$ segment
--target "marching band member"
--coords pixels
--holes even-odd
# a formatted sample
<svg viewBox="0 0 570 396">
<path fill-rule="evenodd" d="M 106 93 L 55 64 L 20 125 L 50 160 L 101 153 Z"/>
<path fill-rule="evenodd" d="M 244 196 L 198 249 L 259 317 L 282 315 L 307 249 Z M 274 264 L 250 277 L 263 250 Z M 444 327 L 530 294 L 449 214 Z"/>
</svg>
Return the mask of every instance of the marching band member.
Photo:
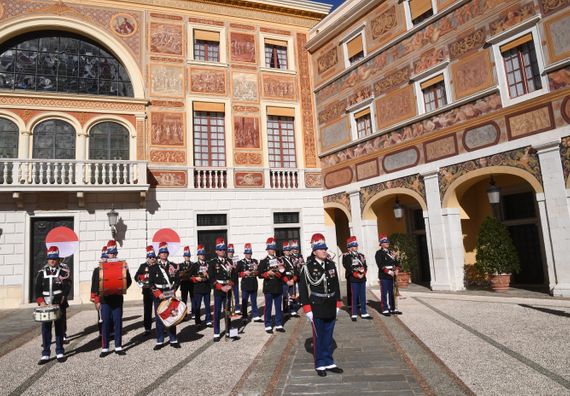
<svg viewBox="0 0 570 396">
<path fill-rule="evenodd" d="M 221 312 L 223 304 L 230 304 L 231 292 L 233 284 L 231 279 L 232 263 L 225 257 L 226 253 L 226 245 L 224 240 L 221 236 L 216 239 L 216 248 L 215 246 L 216 257 L 212 259 L 208 262 L 208 267 L 209 277 L 214 289 L 214 334 L 213 341 L 217 343 L 220 339 L 220 322 Z"/>
<path fill-rule="evenodd" d="M 257 300 L 258 280 L 257 282 L 258 268 L 259 264 L 257 260 L 252 258 L 252 248 L 250 243 L 246 243 L 244 246 L 244 259 L 238 261 L 237 270 L 241 279 L 242 303 L 242 316 L 247 322 L 248 318 L 247 310 L 248 304 L 248 300 L 250 300 L 252 309 L 253 321 L 256 322 L 262 322 L 262 319 L 260 318 L 257 304 Z"/>
<path fill-rule="evenodd" d="M 154 310 L 156 325 L 156 344 L 153 349 L 158 350 L 164 346 L 164 333 L 165 327 L 157 313 L 157 309 L 162 300 L 174 297 L 176 291 L 180 283 L 179 278 L 178 266 L 174 263 L 168 260 L 169 252 L 167 242 L 160 242 L 159 247 L 159 258 L 156 265 L 150 266 L 149 275 L 149 284 L 154 297 Z M 169 342 L 171 347 L 180 348 L 176 335 L 176 326 L 172 326 L 168 328 Z"/>
<path fill-rule="evenodd" d="M 390 314 L 402 314 L 396 308 L 394 294 L 394 279 L 399 269 L 398 252 L 389 249 L 390 243 L 389 238 L 384 234 L 380 234 L 379 239 L 380 248 L 375 255 L 375 259 L 379 269 L 382 314 L 386 316 L 390 316 Z"/>
<path fill-rule="evenodd" d="M 271 236 L 266 242 L 267 257 L 261 260 L 259 267 L 259 277 L 264 279 L 263 286 L 263 291 L 265 298 L 265 308 L 264 313 L 265 331 L 270 334 L 273 334 L 272 323 L 272 306 L 275 305 L 275 330 L 279 332 L 286 332 L 282 325 L 282 303 L 283 293 L 282 278 L 285 270 L 282 262 L 276 256 L 276 240 Z"/>
<path fill-rule="evenodd" d="M 42 322 L 41 328 L 42 336 L 42 355 L 38 364 L 42 365 L 48 362 L 50 358 L 52 335 L 52 322 L 55 329 L 56 353 L 56 359 L 60 362 L 65 361 L 64 354 L 64 317 L 63 312 L 68 304 L 66 297 L 69 293 L 71 286 L 68 270 L 66 275 L 59 262 L 59 251 L 57 247 L 53 246 L 47 249 L 47 264 L 37 273 L 35 281 L 35 295 L 38 306 L 59 305 L 62 315 L 58 320 L 46 322 Z"/>
<path fill-rule="evenodd" d="M 209 280 L 208 269 L 208 265 L 205 260 L 205 247 L 200 243 L 197 247 L 197 253 L 198 261 L 193 264 L 190 272 L 191 280 L 194 284 L 194 296 L 192 302 L 192 311 L 194 314 L 196 326 L 202 323 L 200 316 L 200 309 L 202 301 L 204 301 L 206 326 L 212 327 L 211 310 L 210 303 L 211 305 L 211 299 L 210 295 L 211 291 L 211 284 Z"/>
<path fill-rule="evenodd" d="M 333 359 L 333 334 L 336 318 L 342 305 L 339 285 L 338 272 L 334 262 L 327 257 L 327 248 L 324 236 L 318 233 L 313 235 L 311 239 L 312 255 L 307 258 L 306 264 L 301 271 L 300 276 L 299 290 L 301 303 L 304 311 L 313 328 L 313 335 L 315 368 L 319 376 L 326 376 L 328 371 L 335 373 L 343 373 L 342 369 L 336 366 Z"/>
<path fill-rule="evenodd" d="M 352 293 L 351 294 L 351 321 L 357 321 L 358 308 L 360 307 L 361 318 L 369 320 L 373 318 L 367 313 L 366 300 L 366 280 L 367 266 L 365 257 L 362 253 L 358 252 L 358 243 L 355 236 L 350 236 L 347 240 L 347 253 L 343 253 L 343 266 L 345 269 Z"/>
<path fill-rule="evenodd" d="M 68 302 L 69 298 L 69 294 L 71 291 L 71 286 L 67 291 L 64 297 L 65 303 L 61 306 L 62 311 L 61 313 L 64 325 L 64 333 L 63 340 L 65 344 L 69 343 L 67 332 L 67 308 L 69 308 L 69 304 Z M 60 258 L 59 263 L 62 273 L 62 279 L 66 279 L 70 278 L 71 272 L 69 266 L 63 262 L 63 258 Z"/>
<path fill-rule="evenodd" d="M 149 283 L 149 277 L 150 267 L 156 264 L 156 255 L 153 246 L 150 245 L 146 247 L 146 262 L 141 264 L 135 275 L 135 279 L 137 283 L 142 290 L 143 298 L 143 303 L 144 317 L 143 321 L 144 325 L 144 335 L 150 335 L 152 324 L 152 318 L 153 296 Z"/>
<path fill-rule="evenodd" d="M 91 287 L 91 298 L 95 303 L 97 308 L 100 312 L 102 320 L 102 348 L 99 357 L 106 357 L 109 353 L 111 326 L 114 326 L 114 338 L 115 352 L 119 355 L 124 355 L 126 354 L 122 347 L 122 324 L 123 304 L 124 298 L 122 294 L 104 296 L 100 294 L 99 286 L 100 272 L 100 267 L 97 267 L 93 272 Z M 115 240 L 110 240 L 107 244 L 107 255 L 108 259 L 114 259 L 118 255 L 117 244 Z M 132 280 L 127 268 L 127 288 L 131 286 Z"/>
<path fill-rule="evenodd" d="M 292 260 L 291 249 L 288 241 L 284 241 L 282 245 L 283 251 L 283 255 L 281 259 L 284 264 L 285 271 L 283 275 L 283 313 L 290 313 L 291 316 L 298 316 L 296 310 L 291 307 L 293 301 L 289 299 L 294 293 L 294 285 L 298 278 L 297 272 Z"/>
<path fill-rule="evenodd" d="M 293 262 L 295 269 L 297 273 L 297 277 L 299 277 L 300 271 L 305 264 L 304 258 L 300 253 L 300 249 L 299 245 L 298 240 L 291 240 L 290 242 L 292 262 Z M 293 287 L 293 294 L 297 297 L 293 300 L 294 310 L 296 313 L 300 306 L 298 298 L 298 288 L 299 278 L 298 278 Z"/>
<path fill-rule="evenodd" d="M 190 270 L 192 265 L 191 258 L 191 254 L 189 246 L 185 246 L 183 252 L 184 262 L 180 263 L 179 267 L 180 273 L 180 279 L 181 301 L 188 305 L 187 306 L 187 310 L 188 314 L 187 319 L 191 319 L 192 303 L 194 292 L 194 284 L 190 278 Z M 190 304 L 187 304 L 189 295 L 190 297 Z"/>
<path fill-rule="evenodd" d="M 234 299 L 235 313 L 237 314 L 241 314 L 239 296 L 239 275 L 237 269 L 237 261 L 234 257 L 235 250 L 233 244 L 228 244 L 227 249 L 227 257 L 230 261 L 232 265 L 232 274 L 231 278 L 233 283 L 232 290 L 233 295 Z"/>
<path fill-rule="evenodd" d="M 102 336 L 102 320 L 100 310 L 97 306 L 93 297 L 94 296 L 91 296 L 90 301 L 94 303 L 96 307 L 97 314 L 98 320 L 97 324 L 98 328 L 99 335 L 98 336 L 100 339 Z M 99 263 L 103 263 L 104 261 L 105 263 L 108 258 L 107 253 L 107 246 L 103 245 L 100 256 Z M 92 274 L 92 278 L 94 276 L 94 272 L 99 270 L 99 267 L 95 267 Z M 112 328 L 113 327 L 111 323 L 111 328 Z M 111 333 L 113 330 L 111 329 Z"/>
</svg>

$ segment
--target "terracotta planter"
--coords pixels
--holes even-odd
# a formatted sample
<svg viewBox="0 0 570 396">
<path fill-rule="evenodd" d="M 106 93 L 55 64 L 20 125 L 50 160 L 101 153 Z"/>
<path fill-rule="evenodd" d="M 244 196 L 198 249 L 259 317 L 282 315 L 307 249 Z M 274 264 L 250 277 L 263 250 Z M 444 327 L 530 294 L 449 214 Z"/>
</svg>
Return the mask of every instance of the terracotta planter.
<svg viewBox="0 0 570 396">
<path fill-rule="evenodd" d="M 397 277 L 397 286 L 400 288 L 407 288 L 410 282 L 411 273 L 409 272 L 399 272 L 398 276 Z"/>
<path fill-rule="evenodd" d="M 504 292 L 508 290 L 509 289 L 511 274 L 496 274 L 492 275 L 489 275 L 489 279 L 490 285 L 492 290 L 496 292 Z"/>
</svg>

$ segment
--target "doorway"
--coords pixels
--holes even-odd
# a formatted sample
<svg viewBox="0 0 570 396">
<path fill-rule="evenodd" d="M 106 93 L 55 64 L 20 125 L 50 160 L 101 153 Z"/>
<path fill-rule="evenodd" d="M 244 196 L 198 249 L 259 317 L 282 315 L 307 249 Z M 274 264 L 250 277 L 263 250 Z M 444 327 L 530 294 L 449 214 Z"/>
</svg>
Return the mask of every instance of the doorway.
<svg viewBox="0 0 570 396">
<path fill-rule="evenodd" d="M 228 243 L 227 238 L 227 230 L 203 230 L 198 232 L 198 244 L 202 244 L 206 251 L 206 261 L 216 257 L 215 251 L 216 243 L 216 239 L 221 236 L 226 241 L 226 245 Z"/>
</svg>

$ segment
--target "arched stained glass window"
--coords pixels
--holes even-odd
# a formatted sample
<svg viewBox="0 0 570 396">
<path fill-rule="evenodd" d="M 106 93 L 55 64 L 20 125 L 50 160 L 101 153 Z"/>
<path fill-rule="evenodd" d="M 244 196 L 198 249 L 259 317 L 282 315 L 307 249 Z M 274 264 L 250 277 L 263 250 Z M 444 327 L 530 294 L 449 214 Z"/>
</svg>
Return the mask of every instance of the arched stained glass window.
<svg viewBox="0 0 570 396">
<path fill-rule="evenodd" d="M 28 90 L 42 92 L 53 92 L 126 97 L 134 97 L 133 90 L 128 73 L 119 60 L 100 45 L 80 36 L 65 32 L 44 31 L 29 33 L 12 39 L 0 45 L 0 89 L 21 90 Z"/>
<path fill-rule="evenodd" d="M 34 159 L 75 159 L 76 132 L 73 126 L 66 121 L 55 119 L 40 122 L 33 130 L 33 152 L 32 154 Z"/>
<path fill-rule="evenodd" d="M 102 122 L 94 126 L 89 133 L 89 159 L 94 160 L 129 160 L 129 132 L 124 126 L 114 122 Z"/>
<path fill-rule="evenodd" d="M 4 118 L 0 118 L 0 158 L 18 158 L 18 152 L 19 130 L 17 125 L 10 120 Z"/>
</svg>

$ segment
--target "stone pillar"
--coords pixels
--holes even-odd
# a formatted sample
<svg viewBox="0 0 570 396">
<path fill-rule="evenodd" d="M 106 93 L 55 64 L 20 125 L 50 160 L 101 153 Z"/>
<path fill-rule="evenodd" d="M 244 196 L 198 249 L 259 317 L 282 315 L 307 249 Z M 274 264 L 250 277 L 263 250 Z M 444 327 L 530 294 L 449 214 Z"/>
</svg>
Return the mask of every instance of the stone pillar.
<svg viewBox="0 0 570 396">
<path fill-rule="evenodd" d="M 560 139 L 550 142 L 533 146 L 538 152 L 543 183 L 546 214 L 551 243 L 547 246 L 545 241 L 545 250 L 551 250 L 552 260 L 548 273 L 552 275 L 553 279 L 549 279 L 550 284 L 555 286 L 551 289 L 553 295 L 566 297 L 570 296 L 570 252 L 570 212 L 568 204 L 567 195 L 559 148 Z"/>
<path fill-rule="evenodd" d="M 78 133 L 77 141 L 76 156 L 77 161 L 78 160 L 84 160 L 88 158 L 88 156 L 86 151 L 87 135 L 88 137 L 87 132 L 82 131 Z"/>
<path fill-rule="evenodd" d="M 552 291 L 556 284 L 555 280 L 556 278 L 554 268 L 554 259 L 551 248 L 552 244 L 547 213 L 544 193 L 537 193 L 536 196 L 538 207 L 541 232 L 543 246 L 545 247 L 544 252 L 546 269 L 545 274 L 547 276 L 549 284 L 549 290 Z"/>
<path fill-rule="evenodd" d="M 461 234 L 457 236 L 450 236 L 447 231 L 446 223 L 450 223 L 450 219 L 445 218 L 441 205 L 438 176 L 438 170 L 422 174 L 424 180 L 426 196 L 428 228 L 426 223 L 426 230 L 429 234 L 428 239 L 431 243 L 428 244 L 430 250 L 431 286 L 432 290 L 458 290 L 455 280 L 455 270 L 452 274 L 451 267 L 451 260 L 453 256 L 448 241 L 456 237 L 461 237 Z M 446 217 L 450 214 L 446 211 L 445 215 Z M 453 226 L 452 230 L 457 230 Z"/>
<path fill-rule="evenodd" d="M 25 159 L 31 158 L 30 154 L 31 138 L 31 131 L 24 130 L 20 131 L 18 146 L 18 158 Z"/>
<path fill-rule="evenodd" d="M 367 285 L 370 287 L 378 287 L 378 268 L 375 259 L 375 252 L 379 249 L 378 238 L 378 229 L 377 220 L 362 219 L 362 233 L 363 235 L 360 250 L 366 257 L 368 267 L 367 278 Z"/>
<path fill-rule="evenodd" d="M 459 208 L 447 208 L 442 210 L 442 214 L 446 232 L 446 241 L 448 257 L 448 262 L 450 278 L 450 282 L 453 290 L 464 290 L 464 256 L 465 256 L 461 223 L 460 212 Z"/>
</svg>

